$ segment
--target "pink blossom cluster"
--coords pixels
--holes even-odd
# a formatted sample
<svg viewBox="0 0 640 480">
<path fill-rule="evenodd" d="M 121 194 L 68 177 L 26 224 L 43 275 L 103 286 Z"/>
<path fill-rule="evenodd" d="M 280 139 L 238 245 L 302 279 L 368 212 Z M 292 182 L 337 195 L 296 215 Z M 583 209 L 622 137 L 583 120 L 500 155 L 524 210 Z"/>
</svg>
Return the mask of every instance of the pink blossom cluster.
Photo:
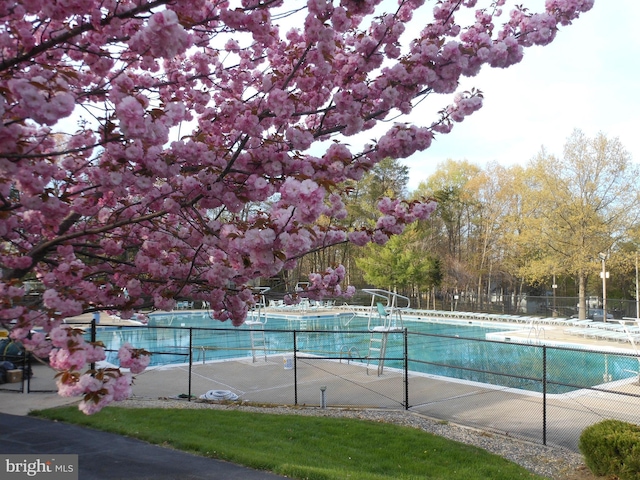
<svg viewBox="0 0 640 480">
<path fill-rule="evenodd" d="M 465 117 L 470 115 L 482 107 L 482 95 L 475 93 L 464 92 L 456 95 L 454 99 L 454 103 L 447 108 L 447 113 L 452 121 L 457 122 L 463 121 Z"/>
<path fill-rule="evenodd" d="M 249 287 L 231 292 L 226 292 L 220 289 L 212 292 L 206 297 L 209 303 L 213 318 L 222 321 L 230 320 L 234 326 L 239 326 L 243 324 L 249 309 L 255 305 L 256 301 L 253 292 Z"/>
<path fill-rule="evenodd" d="M 124 373 L 114 368 L 101 368 L 80 373 L 89 363 L 93 364 L 105 360 L 103 344 L 84 341 L 81 330 L 64 326 L 57 326 L 49 332 L 51 351 L 49 355 L 50 365 L 61 372 L 57 377 L 57 383 L 60 396 L 84 396 L 78 408 L 87 414 L 94 413 L 114 401 L 120 401 L 130 397 L 133 378 L 130 373 Z M 128 343 L 120 348 L 118 354 L 122 367 L 129 368 L 131 373 L 141 373 L 147 366 L 150 358 L 148 352 L 141 349 L 133 349 Z M 26 346 L 30 345 L 23 340 Z"/>
<path fill-rule="evenodd" d="M 150 361 L 150 353 L 142 349 L 135 349 L 128 343 L 123 344 L 118 351 L 118 356 L 120 363 L 120 367 L 127 368 L 134 374 L 138 374 L 145 370 Z"/>
<path fill-rule="evenodd" d="M 83 337 L 81 330 L 64 326 L 59 326 L 52 329 L 49 333 L 51 349 L 49 355 L 49 362 L 52 367 L 59 370 L 78 371 L 84 369 L 87 364 L 103 361 L 106 358 L 103 346 L 99 343 L 86 342 Z"/>
<path fill-rule="evenodd" d="M 123 401 L 131 396 L 133 379 L 131 375 L 114 369 L 106 369 L 93 376 L 85 374 L 80 377 L 80 381 L 83 389 L 81 395 L 83 395 L 83 399 L 79 404 L 79 409 L 84 413 L 88 415 L 98 412 L 103 408 L 114 402 Z"/>
<path fill-rule="evenodd" d="M 128 45 L 135 51 L 146 54 L 150 53 L 153 57 L 170 59 L 183 52 L 189 47 L 190 43 L 189 33 L 182 26 L 175 11 L 167 9 L 151 15 L 146 25 L 133 35 Z"/>
<path fill-rule="evenodd" d="M 334 269 L 329 267 L 324 273 L 316 273 L 309 275 L 309 285 L 305 288 L 303 292 L 299 292 L 299 295 L 312 299 L 318 300 L 324 298 L 332 296 L 338 296 L 351 297 L 355 292 L 354 287 L 350 286 L 343 291 L 341 285 L 344 280 L 346 272 L 344 266 L 340 265 Z"/>
<path fill-rule="evenodd" d="M 304 205 L 304 208 L 295 208 L 293 212 L 292 221 L 303 223 L 312 223 L 316 221 L 320 215 L 325 210 L 324 201 L 326 194 L 325 189 L 312 180 L 308 179 L 301 181 L 294 178 L 290 178 L 285 181 L 280 190 L 281 199 L 278 205 Z"/>
<path fill-rule="evenodd" d="M 19 78 L 11 80 L 7 83 L 11 94 L 17 100 L 17 110 L 22 112 L 27 118 L 31 118 L 38 123 L 46 125 L 54 125 L 61 118 L 69 116 L 72 112 L 75 106 L 75 100 L 73 96 L 62 88 L 57 92 L 52 92 L 47 79 L 43 77 L 34 77 L 30 79 Z"/>
<path fill-rule="evenodd" d="M 350 232 L 348 236 L 349 241 L 359 246 L 363 246 L 370 242 L 382 245 L 386 243 L 392 235 L 398 235 L 402 233 L 407 225 L 418 220 L 424 220 L 430 217 L 436 207 L 436 201 L 417 201 L 409 202 L 385 197 L 378 202 L 378 208 L 383 215 L 378 219 L 374 228 L 361 227 L 360 229 Z"/>
<path fill-rule="evenodd" d="M 0 252 L 0 322 L 13 326 L 12 336 L 60 369 L 60 393 L 86 396 L 81 408 L 90 413 L 127 394 L 128 377 L 117 370 L 79 375 L 79 370 L 103 357 L 102 350 L 61 325 L 64 318 L 87 312 L 114 310 L 126 317 L 143 308 L 173 309 L 179 296 L 209 302 L 215 319 L 241 325 L 255 300 L 248 284 L 293 268 L 307 252 L 348 241 L 354 244 L 383 243 L 412 222 L 429 216 L 435 204 L 385 199 L 380 203 L 380 218 L 373 227 L 346 228 L 344 201 L 351 185 L 386 157 L 403 158 L 430 147 L 437 135 L 446 134 L 483 105 L 481 91 L 458 92 L 461 78 L 475 76 L 483 66 L 505 68 L 522 60 L 526 47 L 549 44 L 561 29 L 590 9 L 594 0 L 547 0 L 542 12 L 515 5 L 503 20 L 506 0 L 438 1 L 406 0 L 390 10 L 379 0 L 308 0 L 306 7 L 291 12 L 286 2 L 192 0 L 188 2 L 92 0 L 57 1 L 0 1 L 0 236 L 7 247 Z M 310 296 L 350 293 L 340 267 L 312 276 Z M 444 106 L 436 116 L 416 115 L 420 120 L 409 123 L 407 114 L 420 113 L 426 95 L 442 95 Z M 122 367 L 141 372 L 149 357 L 130 346 L 122 350 Z M 38 281 L 45 289 L 37 304 L 27 300 L 26 279 Z"/>
<path fill-rule="evenodd" d="M 19 340 L 26 349 L 39 358 L 47 358 L 50 354 L 53 348 L 51 343 L 44 332 L 39 330 L 40 331 L 34 331 Z M 11 333 L 21 333 L 15 331 Z"/>
<path fill-rule="evenodd" d="M 121 401 L 130 397 L 132 392 L 131 386 L 133 381 L 131 374 L 121 372 L 116 369 L 108 368 L 93 372 L 88 372 L 83 374 L 64 372 L 58 375 L 56 381 L 60 395 L 66 397 L 83 396 L 78 408 L 86 414 L 93 414 L 115 401 Z"/>
</svg>

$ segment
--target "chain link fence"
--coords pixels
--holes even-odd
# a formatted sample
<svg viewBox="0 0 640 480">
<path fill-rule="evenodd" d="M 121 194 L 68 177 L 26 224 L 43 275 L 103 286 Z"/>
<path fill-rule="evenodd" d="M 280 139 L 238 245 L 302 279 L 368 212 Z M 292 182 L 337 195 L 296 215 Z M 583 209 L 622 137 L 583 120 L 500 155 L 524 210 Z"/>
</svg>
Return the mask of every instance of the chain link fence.
<svg viewBox="0 0 640 480">
<path fill-rule="evenodd" d="M 358 408 L 403 409 L 434 418 L 539 443 L 563 446 L 577 451 L 578 437 L 584 428 L 603 419 L 613 418 L 640 424 L 639 355 L 621 349 L 602 351 L 489 340 L 458 335 L 428 334 L 405 329 L 386 332 L 344 329 L 337 324 L 334 330 L 224 328 L 152 327 L 100 327 L 92 334 L 107 347 L 107 363 L 117 364 L 117 350 L 125 342 L 146 348 L 152 355 L 152 367 L 135 378 L 134 395 L 157 397 L 195 399 L 209 392 L 230 392 L 245 402 L 327 408 Z M 35 362 L 27 355 L 19 367 L 35 375 L 23 375 L 21 382 L 0 384 L 0 389 L 21 392 L 55 391 L 53 372 L 40 362 Z"/>
<path fill-rule="evenodd" d="M 419 360 L 409 357 L 409 371 L 421 371 L 433 375 L 432 388 L 413 389 L 409 384 L 409 403 L 411 410 L 436 418 L 463 424 L 539 443 L 560 445 L 577 451 L 579 435 L 585 427 L 604 419 L 614 418 L 640 424 L 640 385 L 638 381 L 638 354 L 495 341 L 476 339 L 429 335 L 409 332 L 409 352 L 414 351 L 410 346 L 419 344 L 422 349 L 432 351 L 431 355 Z"/>
<path fill-rule="evenodd" d="M 487 295 L 459 294 L 450 293 L 437 296 L 428 306 L 434 310 L 512 314 L 536 315 L 569 317 L 578 314 L 579 297 L 565 297 L 549 295 L 540 296 L 526 295 L 506 295 L 497 294 Z M 614 318 L 637 317 L 637 303 L 635 299 L 627 299 L 607 298 L 607 310 Z M 585 299 L 587 309 L 602 308 L 602 296 L 589 295 Z M 367 298 L 363 294 L 356 299 L 363 305 L 367 305 Z M 411 298 L 411 305 L 420 305 L 417 298 Z"/>
</svg>

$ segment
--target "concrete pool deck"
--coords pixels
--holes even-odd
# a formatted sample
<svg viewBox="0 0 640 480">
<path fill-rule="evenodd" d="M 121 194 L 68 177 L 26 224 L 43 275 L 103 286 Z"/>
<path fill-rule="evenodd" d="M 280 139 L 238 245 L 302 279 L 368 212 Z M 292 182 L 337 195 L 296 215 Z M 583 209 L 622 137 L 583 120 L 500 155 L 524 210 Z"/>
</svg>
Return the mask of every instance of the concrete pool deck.
<svg viewBox="0 0 640 480">
<path fill-rule="evenodd" d="M 284 368 L 282 355 L 274 355 L 254 362 L 250 358 L 193 365 L 190 378 L 188 365 L 156 367 L 136 376 L 133 393 L 137 400 L 175 399 L 190 392 L 197 397 L 211 390 L 229 391 L 238 395 L 240 401 L 269 405 L 295 405 L 319 409 L 322 397 L 321 387 L 326 387 L 325 396 L 327 408 L 349 408 L 404 409 L 404 378 L 400 372 L 385 368 L 383 375 L 378 376 L 374 368 L 367 371 L 365 365 L 312 358 L 298 358 L 297 363 L 297 380 L 292 371 Z M 541 443 L 543 439 L 543 418 L 547 420 L 546 443 L 576 450 L 580 433 L 587 426 L 610 417 L 640 424 L 640 386 L 635 378 L 602 385 L 602 391 L 580 390 L 566 394 L 548 395 L 545 410 L 542 394 L 411 373 L 408 380 L 410 412 L 487 431 Z M 63 398 L 52 392 L 17 393 L 3 388 L 0 392 L 0 412 L 16 415 L 26 415 L 29 411 L 76 403 L 77 399 Z M 545 341 L 588 346 L 597 350 L 625 348 L 623 343 L 577 337 L 565 334 L 560 327 L 545 327 Z M 54 372 L 44 365 L 36 365 L 31 383 L 31 390 L 51 390 L 55 387 Z M 528 340 L 527 325 L 514 325 L 507 335 L 518 336 L 524 342 Z M 101 325 L 123 325 L 122 320 L 102 318 Z M 294 385 L 297 381 L 298 397 L 294 396 Z M 10 388 L 20 384 L 4 384 Z"/>
<path fill-rule="evenodd" d="M 454 381 L 426 375 L 409 375 L 409 412 L 453 423 L 539 443 L 543 443 L 543 413 L 547 421 L 546 443 L 552 445 L 559 445 L 576 451 L 579 435 L 585 427 L 606 418 L 613 418 L 638 423 L 637 413 L 640 409 L 640 385 L 636 382 L 627 382 L 612 386 L 610 392 L 583 390 L 561 395 L 548 395 L 545 413 L 541 394 L 488 386 L 474 382 Z M 367 374 L 364 365 L 340 363 L 335 361 L 298 359 L 298 406 L 320 409 L 322 398 L 320 387 L 326 387 L 325 396 L 327 408 L 403 410 L 403 375 L 387 368 L 380 377 L 373 373 Z M 253 363 L 251 359 L 194 365 L 192 369 L 191 392 L 197 397 L 210 390 L 230 391 L 238 395 L 238 400 L 259 405 L 295 405 L 293 370 L 283 369 L 282 355 Z M 154 368 L 136 376 L 133 393 L 136 400 L 172 400 L 189 391 L 188 365 Z M 18 393 L 1 390 L 0 395 L 0 412 L 15 415 L 26 415 L 29 411 L 78 403 L 76 399 L 63 398 L 54 393 Z M 46 384 L 53 385 L 53 372 L 45 366 L 36 366 L 31 388 Z M 618 396 L 615 391 L 627 393 Z"/>
</svg>

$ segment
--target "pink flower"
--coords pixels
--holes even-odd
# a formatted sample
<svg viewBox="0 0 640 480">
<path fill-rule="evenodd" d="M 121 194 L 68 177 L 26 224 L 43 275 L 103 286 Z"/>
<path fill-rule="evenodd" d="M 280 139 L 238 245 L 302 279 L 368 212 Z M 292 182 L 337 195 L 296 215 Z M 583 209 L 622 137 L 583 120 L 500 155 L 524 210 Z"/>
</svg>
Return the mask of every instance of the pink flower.
<svg viewBox="0 0 640 480">
<path fill-rule="evenodd" d="M 133 36 L 130 43 L 133 48 L 141 52 L 149 48 L 152 56 L 158 58 L 172 58 L 186 50 L 190 44 L 190 40 L 189 35 L 179 22 L 176 13 L 172 10 L 165 9 L 165 10 L 155 13 L 149 18 L 148 24 Z"/>
<path fill-rule="evenodd" d="M 114 401 L 121 401 L 126 399 L 130 397 L 132 393 L 132 389 L 131 386 L 133 381 L 131 375 L 126 373 L 123 373 L 111 382 L 112 392 L 113 397 Z"/>
<path fill-rule="evenodd" d="M 379 230 L 375 230 L 373 235 L 372 240 L 375 243 L 379 245 L 383 245 L 387 243 L 389 239 L 389 236 Z"/>
<path fill-rule="evenodd" d="M 117 105 L 116 110 L 117 115 L 120 121 L 120 127 L 126 136 L 134 137 L 143 135 L 146 129 L 144 119 L 145 112 L 140 102 L 135 97 L 130 96 L 126 97 Z"/>
<path fill-rule="evenodd" d="M 49 334 L 52 343 L 54 347 L 61 347 L 66 346 L 69 338 L 69 333 L 67 327 L 60 326 L 53 329 Z"/>
<path fill-rule="evenodd" d="M 49 125 L 54 125 L 61 119 L 69 116 L 75 108 L 75 99 L 69 92 L 59 91 L 50 96 L 48 94 L 48 83 L 47 79 L 37 76 L 30 80 L 24 79 L 13 79 L 8 82 L 9 87 L 13 93 L 21 102 L 20 108 L 24 111 L 27 116 L 39 123 Z"/>
<path fill-rule="evenodd" d="M 353 231 L 348 234 L 348 238 L 350 242 L 358 246 L 364 246 L 370 241 L 371 237 L 370 233 L 365 230 L 359 230 L 357 231 Z"/>
<path fill-rule="evenodd" d="M 118 357 L 120 361 L 120 366 L 124 368 L 129 368 L 132 374 L 136 374 L 140 373 L 146 369 L 150 361 L 150 354 L 142 349 L 133 349 L 129 343 L 126 343 L 121 346 L 118 352 Z"/>
<path fill-rule="evenodd" d="M 106 357 L 106 355 L 103 347 L 98 345 L 88 344 L 85 349 L 86 359 L 87 363 L 92 363 L 104 361 Z"/>
<path fill-rule="evenodd" d="M 82 369 L 87 363 L 85 350 L 81 348 L 73 350 L 58 348 L 51 351 L 49 356 L 50 364 L 55 369 L 64 371 L 65 370 L 77 371 Z"/>
<path fill-rule="evenodd" d="M 74 397 L 79 395 L 83 393 L 84 388 L 79 382 L 79 376 L 73 375 L 64 374 L 57 377 L 56 382 L 58 388 L 58 392 L 60 396 L 67 397 Z"/>
<path fill-rule="evenodd" d="M 50 354 L 52 347 L 51 343 L 47 340 L 45 334 L 42 332 L 33 332 L 30 337 L 22 339 L 22 344 L 30 351 L 35 355 L 40 358 L 45 358 Z"/>
<path fill-rule="evenodd" d="M 81 411 L 87 415 L 92 415 L 100 411 L 103 407 L 107 405 L 107 402 L 101 401 L 91 399 L 89 400 L 84 400 L 80 402 L 78 407 L 80 411 Z"/>
</svg>

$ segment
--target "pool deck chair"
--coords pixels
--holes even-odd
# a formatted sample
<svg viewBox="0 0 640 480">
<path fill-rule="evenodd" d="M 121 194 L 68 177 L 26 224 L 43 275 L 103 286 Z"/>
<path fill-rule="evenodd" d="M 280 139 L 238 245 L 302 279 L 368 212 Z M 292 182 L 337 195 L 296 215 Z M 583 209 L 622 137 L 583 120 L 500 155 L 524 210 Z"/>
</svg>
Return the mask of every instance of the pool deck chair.
<svg viewBox="0 0 640 480">
<path fill-rule="evenodd" d="M 383 324 L 386 325 L 386 320 L 389 316 L 389 312 L 387 312 L 384 306 L 379 302 L 377 302 L 377 310 Z"/>
</svg>

